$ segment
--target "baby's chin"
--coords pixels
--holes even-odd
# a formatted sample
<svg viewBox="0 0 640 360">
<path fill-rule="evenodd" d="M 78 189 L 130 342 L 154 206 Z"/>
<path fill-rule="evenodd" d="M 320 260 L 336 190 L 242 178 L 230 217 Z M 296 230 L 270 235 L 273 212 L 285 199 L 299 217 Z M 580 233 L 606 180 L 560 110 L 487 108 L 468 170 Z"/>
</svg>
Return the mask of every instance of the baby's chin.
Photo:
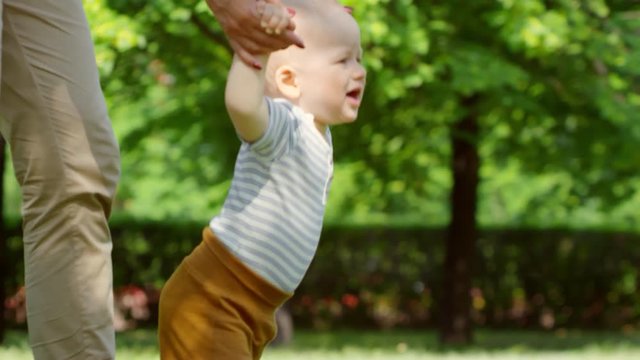
<svg viewBox="0 0 640 360">
<path fill-rule="evenodd" d="M 351 116 L 346 116 L 343 121 L 343 123 L 352 123 L 356 121 L 358 117 L 358 116 L 357 112 L 355 115 Z"/>
<path fill-rule="evenodd" d="M 334 125 L 349 124 L 355 122 L 357 119 L 357 115 L 355 116 L 345 116 L 339 119 L 332 121 L 332 123 L 327 125 Z"/>
<path fill-rule="evenodd" d="M 354 110 L 353 112 L 349 114 L 344 116 L 344 123 L 352 123 L 356 121 L 358 117 L 358 110 Z"/>
<path fill-rule="evenodd" d="M 324 118 L 320 116 L 315 115 L 314 117 L 317 122 L 326 126 L 332 126 L 352 123 L 356 121 L 358 117 L 358 110 L 352 110 L 347 113 L 343 113 L 338 115 L 334 115 L 329 119 Z"/>
</svg>

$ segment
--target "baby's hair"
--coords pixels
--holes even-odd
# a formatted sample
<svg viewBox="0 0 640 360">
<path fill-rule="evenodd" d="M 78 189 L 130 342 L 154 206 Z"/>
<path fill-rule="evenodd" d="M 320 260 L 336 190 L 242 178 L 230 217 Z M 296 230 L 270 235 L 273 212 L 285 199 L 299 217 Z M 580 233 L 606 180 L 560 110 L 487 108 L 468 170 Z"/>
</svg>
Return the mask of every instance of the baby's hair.
<svg viewBox="0 0 640 360">
<path fill-rule="evenodd" d="M 327 2 L 335 0 L 282 0 L 282 4 L 287 7 L 296 10 L 292 20 L 296 23 L 297 31 L 299 34 L 302 27 L 312 28 L 319 27 L 321 17 L 321 11 L 324 6 L 328 5 Z M 272 96 L 277 93 L 276 86 L 274 82 L 275 69 L 282 64 L 289 62 L 291 48 L 274 52 L 270 55 L 266 70 L 266 74 L 265 91 L 267 95 Z M 320 31 L 323 29 L 319 28 L 316 30 Z"/>
<path fill-rule="evenodd" d="M 322 13 L 327 7 L 337 5 L 345 9 L 346 12 L 350 14 L 352 13 L 353 8 L 349 6 L 345 6 L 341 5 L 339 1 L 335 0 L 282 0 L 282 4 L 287 7 L 295 9 L 297 14 L 302 12 L 302 16 L 307 16 L 316 17 Z M 296 17 L 294 15 L 294 22 Z"/>
<path fill-rule="evenodd" d="M 295 8 L 293 9 L 304 11 L 312 11 L 320 9 L 324 6 L 328 5 L 331 3 L 337 4 L 337 0 L 282 0 L 282 2 L 285 6 Z"/>
<path fill-rule="evenodd" d="M 317 19 L 329 2 L 333 2 L 335 0 L 283 0 L 282 2 L 284 6 L 295 9 L 296 13 L 293 18 L 294 22 L 297 20 L 303 21 L 311 19 Z"/>
<path fill-rule="evenodd" d="M 306 45 L 313 46 L 313 43 L 321 39 L 328 32 L 332 32 L 332 11 L 336 6 L 345 10 L 346 13 L 350 13 L 347 9 L 336 0 L 282 0 L 282 4 L 286 7 L 294 9 L 295 13 L 293 20 L 296 25 L 296 33 L 301 36 Z M 268 96 L 273 96 L 277 95 L 277 89 L 274 81 L 275 71 L 280 65 L 291 62 L 299 53 L 300 49 L 291 46 L 291 47 L 270 54 L 266 69 L 266 74 L 265 91 Z"/>
</svg>

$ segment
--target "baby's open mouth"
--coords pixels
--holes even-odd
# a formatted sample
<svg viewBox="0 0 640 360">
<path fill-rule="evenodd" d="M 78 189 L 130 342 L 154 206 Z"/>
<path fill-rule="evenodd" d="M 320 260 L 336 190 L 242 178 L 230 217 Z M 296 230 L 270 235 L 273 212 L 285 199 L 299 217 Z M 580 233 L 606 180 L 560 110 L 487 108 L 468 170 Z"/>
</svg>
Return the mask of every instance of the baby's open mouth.
<svg viewBox="0 0 640 360">
<path fill-rule="evenodd" d="M 347 93 L 347 97 L 357 100 L 359 100 L 361 91 L 361 89 L 356 89 L 352 90 Z"/>
</svg>

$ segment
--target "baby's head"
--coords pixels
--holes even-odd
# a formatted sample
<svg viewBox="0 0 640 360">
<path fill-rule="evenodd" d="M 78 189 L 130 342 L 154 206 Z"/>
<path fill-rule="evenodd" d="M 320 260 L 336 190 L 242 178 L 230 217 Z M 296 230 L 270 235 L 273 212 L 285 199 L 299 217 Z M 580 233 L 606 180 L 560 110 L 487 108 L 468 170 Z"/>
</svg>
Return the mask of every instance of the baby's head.
<svg viewBox="0 0 640 360">
<path fill-rule="evenodd" d="M 366 72 L 361 63 L 362 50 L 360 43 L 360 32 L 356 21 L 344 7 L 334 0 L 283 0 L 285 6 L 295 9 L 296 13 L 293 19 L 296 25 L 296 33 L 304 40 L 305 48 L 292 47 L 272 53 L 267 64 L 267 95 L 287 99 L 307 112 L 313 114 L 317 123 L 328 125 L 355 121 L 365 87 Z"/>
</svg>

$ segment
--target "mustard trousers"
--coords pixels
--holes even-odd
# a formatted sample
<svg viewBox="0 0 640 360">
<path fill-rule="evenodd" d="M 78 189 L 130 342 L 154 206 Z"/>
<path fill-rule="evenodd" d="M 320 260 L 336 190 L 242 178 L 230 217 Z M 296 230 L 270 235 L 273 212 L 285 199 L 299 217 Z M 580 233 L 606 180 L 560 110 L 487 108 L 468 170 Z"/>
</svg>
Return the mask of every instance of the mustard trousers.
<svg viewBox="0 0 640 360">
<path fill-rule="evenodd" d="M 265 347 L 276 335 L 275 312 L 291 295 L 276 288 L 247 267 L 225 248 L 208 226 L 203 232 L 203 241 L 184 260 L 164 286 L 160 296 L 159 313 L 159 339 L 161 360 L 256 360 L 260 358 Z"/>
<path fill-rule="evenodd" d="M 1 24 L 2 29 L 0 75 L 0 131 L 10 147 L 16 177 L 21 187 L 24 242 L 25 276 L 29 338 L 35 359 L 113 359 L 115 352 L 113 321 L 111 242 L 107 221 L 119 176 L 119 151 L 107 112 L 99 80 L 92 43 L 81 0 L 0 0 Z"/>
</svg>

